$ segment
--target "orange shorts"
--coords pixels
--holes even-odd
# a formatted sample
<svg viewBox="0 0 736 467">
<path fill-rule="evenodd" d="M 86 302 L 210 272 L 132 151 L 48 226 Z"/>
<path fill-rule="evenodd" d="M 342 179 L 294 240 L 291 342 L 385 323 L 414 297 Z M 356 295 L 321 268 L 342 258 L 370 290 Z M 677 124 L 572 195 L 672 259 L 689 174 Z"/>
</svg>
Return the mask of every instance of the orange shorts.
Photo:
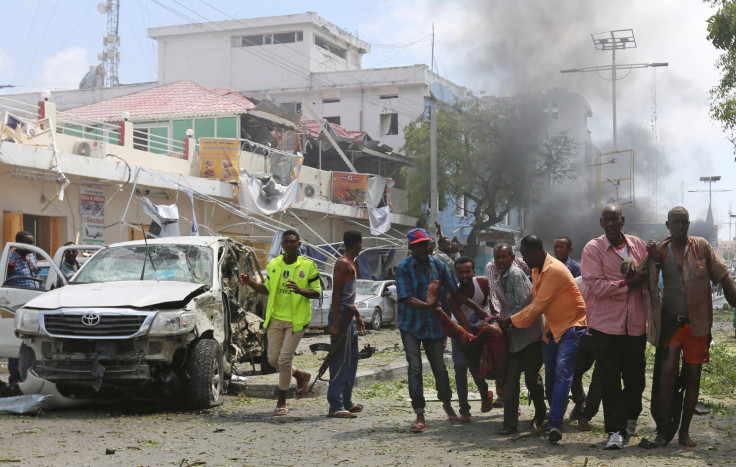
<svg viewBox="0 0 736 467">
<path fill-rule="evenodd" d="M 689 322 L 677 330 L 666 346 L 678 346 L 682 348 L 684 361 L 691 364 L 700 364 L 709 362 L 709 339 L 708 335 L 695 337 L 692 333 Z"/>
</svg>

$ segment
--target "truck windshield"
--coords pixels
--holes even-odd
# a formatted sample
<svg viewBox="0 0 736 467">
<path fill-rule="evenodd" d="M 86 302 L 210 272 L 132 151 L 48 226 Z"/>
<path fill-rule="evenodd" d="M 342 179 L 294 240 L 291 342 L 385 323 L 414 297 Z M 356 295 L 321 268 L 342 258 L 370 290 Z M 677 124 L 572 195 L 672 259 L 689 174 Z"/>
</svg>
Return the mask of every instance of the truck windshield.
<svg viewBox="0 0 736 467">
<path fill-rule="evenodd" d="M 131 245 L 108 248 L 100 251 L 92 258 L 88 262 L 71 283 L 107 282 L 145 280 L 174 281 L 198 283 L 211 285 L 213 266 L 213 254 L 211 248 L 190 245 L 153 244 L 155 245 Z"/>
</svg>

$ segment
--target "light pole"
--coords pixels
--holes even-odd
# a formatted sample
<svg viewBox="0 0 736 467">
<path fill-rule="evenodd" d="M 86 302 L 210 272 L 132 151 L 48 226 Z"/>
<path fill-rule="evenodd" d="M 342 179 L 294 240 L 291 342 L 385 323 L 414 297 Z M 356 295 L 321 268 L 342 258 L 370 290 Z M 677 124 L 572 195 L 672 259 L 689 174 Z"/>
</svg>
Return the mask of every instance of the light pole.
<svg viewBox="0 0 736 467">
<path fill-rule="evenodd" d="M 617 69 L 629 70 L 637 68 L 660 67 L 666 67 L 669 63 L 645 63 L 616 65 L 616 50 L 636 48 L 636 43 L 633 31 L 632 29 L 622 29 L 620 30 L 613 30 L 602 33 L 595 33 L 591 34 L 596 50 L 607 51 L 611 50 L 612 62 L 610 66 L 601 66 L 577 68 L 573 69 L 563 69 L 560 73 L 576 73 L 610 71 L 611 73 L 612 90 L 613 134 L 613 150 L 617 151 L 617 125 L 616 102 L 616 83 L 617 79 L 624 79 L 617 77 Z"/>
</svg>

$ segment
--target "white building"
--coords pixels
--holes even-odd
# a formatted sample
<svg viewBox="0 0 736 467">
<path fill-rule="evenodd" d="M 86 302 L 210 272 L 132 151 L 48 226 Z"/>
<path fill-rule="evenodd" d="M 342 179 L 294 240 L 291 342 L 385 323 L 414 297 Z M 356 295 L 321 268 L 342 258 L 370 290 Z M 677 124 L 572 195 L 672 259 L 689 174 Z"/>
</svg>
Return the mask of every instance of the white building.
<svg viewBox="0 0 736 467">
<path fill-rule="evenodd" d="M 149 36 L 158 42 L 159 84 L 189 79 L 208 86 L 223 86 L 238 89 L 250 96 L 272 100 L 288 110 L 302 113 L 310 119 L 323 118 L 351 129 L 364 131 L 397 150 L 404 144 L 403 128 L 410 122 L 423 114 L 429 98 L 462 94 L 462 89 L 429 70 L 425 64 L 389 68 L 361 69 L 362 55 L 370 51 L 370 45 L 311 12 L 298 14 L 150 28 Z"/>
</svg>

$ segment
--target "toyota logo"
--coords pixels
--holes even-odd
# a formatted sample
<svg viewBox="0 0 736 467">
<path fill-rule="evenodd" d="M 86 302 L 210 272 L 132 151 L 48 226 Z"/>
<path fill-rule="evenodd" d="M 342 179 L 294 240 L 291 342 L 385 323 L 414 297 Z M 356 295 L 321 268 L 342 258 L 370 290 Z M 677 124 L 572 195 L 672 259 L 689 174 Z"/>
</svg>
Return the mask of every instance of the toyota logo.
<svg viewBox="0 0 736 467">
<path fill-rule="evenodd" d="M 83 315 L 81 319 L 83 324 L 86 326 L 95 326 L 99 324 L 101 319 L 100 315 L 95 313 L 88 313 L 84 315 Z"/>
</svg>

